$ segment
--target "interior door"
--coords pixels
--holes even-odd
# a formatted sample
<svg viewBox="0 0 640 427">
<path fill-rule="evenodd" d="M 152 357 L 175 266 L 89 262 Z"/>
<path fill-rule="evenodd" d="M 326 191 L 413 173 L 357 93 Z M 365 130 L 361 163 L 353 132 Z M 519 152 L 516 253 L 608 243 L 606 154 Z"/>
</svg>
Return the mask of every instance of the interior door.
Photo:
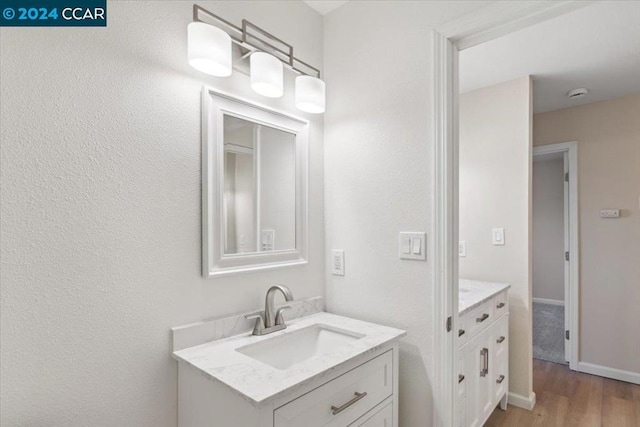
<svg viewBox="0 0 640 427">
<path fill-rule="evenodd" d="M 564 249 L 565 253 L 564 270 L 564 309 L 565 339 L 564 343 L 565 355 L 565 360 L 570 361 L 570 353 L 571 347 L 569 342 L 570 336 L 570 325 L 569 321 L 570 317 L 570 264 L 569 260 L 572 255 L 569 251 L 570 243 L 570 237 L 569 233 L 570 227 L 569 220 L 570 216 L 569 191 L 569 163 L 568 152 L 564 152 L 564 239 Z"/>
</svg>

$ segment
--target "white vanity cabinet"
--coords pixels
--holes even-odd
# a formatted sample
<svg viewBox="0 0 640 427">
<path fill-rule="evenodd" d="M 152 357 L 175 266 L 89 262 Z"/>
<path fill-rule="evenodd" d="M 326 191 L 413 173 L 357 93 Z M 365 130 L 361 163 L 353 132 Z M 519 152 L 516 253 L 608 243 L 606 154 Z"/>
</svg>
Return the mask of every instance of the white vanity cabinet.
<svg viewBox="0 0 640 427">
<path fill-rule="evenodd" d="M 368 427 L 393 427 L 398 425 L 397 402 L 398 367 L 397 363 L 398 353 L 397 344 L 377 351 L 354 364 L 350 363 L 344 369 L 337 369 L 329 375 L 263 403 L 255 403 L 243 398 L 222 384 L 209 380 L 189 366 L 179 364 L 178 383 L 178 427 L 201 427 L 205 426 L 226 427 L 318 427 L 322 426 L 341 427 L 353 426 Z"/>
<path fill-rule="evenodd" d="M 370 417 L 374 421 L 362 420 L 362 424 L 358 424 L 358 420 L 366 415 L 380 404 L 393 396 L 393 350 L 389 350 L 384 353 L 341 375 L 336 378 L 297 398 L 290 396 L 294 399 L 274 411 L 274 427 L 293 427 L 348 426 L 355 422 L 358 425 L 375 425 L 375 414 Z"/>
<path fill-rule="evenodd" d="M 459 349 L 458 358 L 459 362 L 457 416 L 456 425 L 460 427 L 478 427 L 484 424 L 499 403 L 502 409 L 506 409 L 508 386 L 508 299 L 507 290 L 503 290 L 496 294 L 483 295 L 486 300 L 461 313 L 459 323 Z"/>
<path fill-rule="evenodd" d="M 289 320 L 286 328 L 269 334 L 254 336 L 251 331 L 224 335 L 212 340 L 211 335 L 225 329 L 243 322 L 244 314 L 173 328 L 174 358 L 178 363 L 178 427 L 317 427 L 332 426 L 393 427 L 398 425 L 398 368 L 399 364 L 398 341 L 406 335 L 406 331 L 319 311 L 315 300 L 308 302 L 291 302 L 293 314 L 296 310 L 311 314 Z"/>
</svg>

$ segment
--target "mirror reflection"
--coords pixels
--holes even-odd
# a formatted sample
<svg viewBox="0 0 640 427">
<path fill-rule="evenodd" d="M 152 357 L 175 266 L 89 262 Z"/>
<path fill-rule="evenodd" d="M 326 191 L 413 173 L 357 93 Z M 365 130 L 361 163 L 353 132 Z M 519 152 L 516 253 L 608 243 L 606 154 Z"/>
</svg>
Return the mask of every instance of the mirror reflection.
<svg viewBox="0 0 640 427">
<path fill-rule="evenodd" d="M 263 252 L 295 249 L 296 222 L 296 187 L 296 135 L 291 133 L 228 115 L 224 115 L 224 195 L 223 204 L 225 237 L 224 242 L 224 254 L 233 254 Z"/>
</svg>

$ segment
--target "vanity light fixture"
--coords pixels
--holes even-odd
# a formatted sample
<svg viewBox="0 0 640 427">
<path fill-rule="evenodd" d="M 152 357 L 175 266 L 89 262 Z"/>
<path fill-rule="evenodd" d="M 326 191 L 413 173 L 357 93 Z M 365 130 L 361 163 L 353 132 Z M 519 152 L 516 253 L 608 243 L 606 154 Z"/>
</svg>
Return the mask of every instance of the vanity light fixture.
<svg viewBox="0 0 640 427">
<path fill-rule="evenodd" d="M 228 76 L 232 74 L 232 48 L 230 36 L 222 30 L 216 27 L 200 22 L 191 22 L 188 27 L 188 56 L 189 64 L 194 68 L 206 74 L 222 77 Z"/>
<path fill-rule="evenodd" d="M 297 108 L 308 113 L 323 113 L 325 110 L 325 83 L 321 79 L 310 76 L 298 76 L 295 81 L 295 103 Z"/>
<path fill-rule="evenodd" d="M 250 55 L 250 74 L 251 86 L 254 91 L 264 96 L 272 98 L 277 98 L 282 96 L 284 92 L 284 85 L 283 66 L 282 62 L 272 55 L 264 52 L 255 52 Z"/>
<path fill-rule="evenodd" d="M 298 75 L 295 82 L 295 104 L 297 108 L 308 113 L 319 114 L 325 112 L 325 83 L 320 78 L 320 70 L 296 58 L 293 53 L 293 47 L 254 24 L 243 18 L 241 27 L 235 25 L 194 3 L 193 8 L 193 22 L 188 25 L 188 55 L 190 65 L 198 70 L 211 75 L 222 77 L 231 75 L 233 69 L 250 74 L 251 88 L 265 97 L 281 97 L 284 92 L 284 68 Z M 238 60 L 233 61 L 232 45 L 236 45 L 239 50 Z M 250 64 L 249 73 L 246 69 L 247 57 Z"/>
</svg>

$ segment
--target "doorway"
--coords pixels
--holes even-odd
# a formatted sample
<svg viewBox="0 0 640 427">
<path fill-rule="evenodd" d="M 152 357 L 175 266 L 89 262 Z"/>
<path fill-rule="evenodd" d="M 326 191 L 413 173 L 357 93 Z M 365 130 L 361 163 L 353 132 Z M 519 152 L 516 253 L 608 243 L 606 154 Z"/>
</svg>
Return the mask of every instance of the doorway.
<svg viewBox="0 0 640 427">
<path fill-rule="evenodd" d="M 532 203 L 533 277 L 532 283 L 533 305 L 533 358 L 563 364 L 570 364 L 570 368 L 576 370 L 578 345 L 577 320 L 579 298 L 577 287 L 578 262 L 577 229 L 577 142 L 570 142 L 533 147 L 533 199 Z"/>
<path fill-rule="evenodd" d="M 434 306 L 433 319 L 435 327 L 434 347 L 438 349 L 434 355 L 436 365 L 442 367 L 440 375 L 434 378 L 434 425 L 453 425 L 457 418 L 455 403 L 457 399 L 458 368 L 459 362 L 455 356 L 459 338 L 453 331 L 458 331 L 458 295 L 458 114 L 458 55 L 460 51 L 505 35 L 585 6 L 585 3 L 562 1 L 551 3 L 499 2 L 487 7 L 472 17 L 465 17 L 441 26 L 432 32 L 433 73 L 432 86 L 433 105 L 432 114 L 434 148 L 433 157 L 433 221 L 432 258 L 431 279 L 434 284 Z M 530 410 L 535 404 L 535 393 L 523 398 L 517 405 Z M 577 340 L 571 342 L 572 350 L 570 367 L 577 367 Z M 571 332 L 578 336 L 577 320 Z M 577 264 L 573 263 L 575 273 L 572 277 L 577 281 Z M 571 313 L 571 320 L 577 319 L 577 313 Z"/>
</svg>

